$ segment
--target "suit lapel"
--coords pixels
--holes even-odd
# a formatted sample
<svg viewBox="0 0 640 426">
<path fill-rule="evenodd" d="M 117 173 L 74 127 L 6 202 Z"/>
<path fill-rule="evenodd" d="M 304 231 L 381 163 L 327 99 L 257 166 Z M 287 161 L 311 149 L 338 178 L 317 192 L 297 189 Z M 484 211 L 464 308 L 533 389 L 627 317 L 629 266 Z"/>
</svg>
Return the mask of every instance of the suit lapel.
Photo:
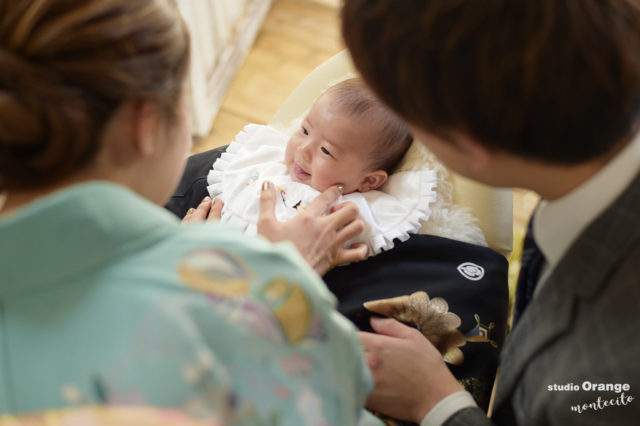
<svg viewBox="0 0 640 426">
<path fill-rule="evenodd" d="M 575 301 L 573 295 L 559 288 L 546 288 L 551 291 L 541 292 L 529 305 L 507 339 L 501 355 L 499 379 L 496 395 L 496 406 L 502 404 L 512 392 L 513 388 L 524 371 L 524 367 L 534 355 L 550 341 L 570 327 L 571 315 Z M 547 285 L 555 285 L 560 274 L 559 272 L 552 274 Z"/>
<path fill-rule="evenodd" d="M 579 298 L 592 298 L 606 282 L 606 278 L 624 257 L 631 244 L 640 240 L 640 228 L 638 224 L 638 215 L 640 211 L 640 174 L 638 174 L 629 186 L 611 206 L 593 222 L 584 231 L 575 241 L 550 276 L 547 282 L 530 304 L 508 338 L 501 355 L 500 378 L 496 395 L 496 408 L 506 402 L 530 360 L 550 341 L 570 327 L 574 309 Z"/>
</svg>

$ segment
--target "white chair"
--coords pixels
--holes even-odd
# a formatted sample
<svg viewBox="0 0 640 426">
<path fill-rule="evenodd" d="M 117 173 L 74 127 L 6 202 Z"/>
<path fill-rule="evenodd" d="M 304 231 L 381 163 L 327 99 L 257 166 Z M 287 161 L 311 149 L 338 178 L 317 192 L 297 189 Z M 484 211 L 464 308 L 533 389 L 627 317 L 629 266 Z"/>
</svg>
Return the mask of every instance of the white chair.
<svg viewBox="0 0 640 426">
<path fill-rule="evenodd" d="M 474 182 L 450 171 L 449 180 L 453 188 L 453 202 L 458 205 L 469 208 L 473 214 L 478 220 L 478 224 L 482 230 L 489 246 L 502 254 L 507 255 L 512 249 L 513 191 L 509 189 L 498 189 Z M 269 123 L 272 126 L 283 129 L 291 129 L 300 119 L 319 95 L 331 85 L 346 78 L 357 75 L 347 51 L 342 51 L 319 66 L 307 76 L 285 101 Z"/>
</svg>

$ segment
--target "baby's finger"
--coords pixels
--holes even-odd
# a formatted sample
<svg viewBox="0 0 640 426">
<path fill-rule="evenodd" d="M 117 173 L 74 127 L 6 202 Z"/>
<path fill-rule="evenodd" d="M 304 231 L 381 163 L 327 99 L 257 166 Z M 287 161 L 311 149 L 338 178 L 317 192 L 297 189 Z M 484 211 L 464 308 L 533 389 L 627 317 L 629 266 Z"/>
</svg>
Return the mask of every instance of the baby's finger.
<svg viewBox="0 0 640 426">
<path fill-rule="evenodd" d="M 326 213 L 333 202 L 339 197 L 341 193 L 337 186 L 332 186 L 326 190 L 315 199 L 313 201 L 309 206 L 306 211 L 309 214 L 316 216 L 320 216 Z"/>
<path fill-rule="evenodd" d="M 211 208 L 211 197 L 205 197 L 195 210 L 190 208 L 185 217 L 184 217 L 182 221 L 184 223 L 191 223 L 200 222 L 204 221 L 207 217 Z"/>
<path fill-rule="evenodd" d="M 217 198 L 212 201 L 213 202 L 210 213 L 209 213 L 207 221 L 219 221 L 221 218 L 221 212 L 224 205 L 224 204 L 221 199 Z"/>
</svg>

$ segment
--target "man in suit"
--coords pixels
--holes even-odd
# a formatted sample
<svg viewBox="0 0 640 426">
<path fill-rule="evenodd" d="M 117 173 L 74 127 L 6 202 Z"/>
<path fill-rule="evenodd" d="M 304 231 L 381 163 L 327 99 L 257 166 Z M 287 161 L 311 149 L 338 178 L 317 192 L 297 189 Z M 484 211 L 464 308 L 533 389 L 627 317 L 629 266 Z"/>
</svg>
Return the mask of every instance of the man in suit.
<svg viewBox="0 0 640 426">
<path fill-rule="evenodd" d="M 452 170 L 490 185 L 522 187 L 538 192 L 543 200 L 534 215 L 525 244 L 526 253 L 516 295 L 514 325 L 501 354 L 493 414 L 489 420 L 447 370 L 437 351 L 420 333 L 391 319 L 372 319 L 373 332 L 361 335 L 376 387 L 369 401 L 369 407 L 397 418 L 428 425 L 636 425 L 640 411 L 640 268 L 640 136 L 640 0 L 492 0 L 345 0 L 343 10 L 343 35 L 359 72 L 376 93 L 411 125 L 413 133 Z"/>
</svg>

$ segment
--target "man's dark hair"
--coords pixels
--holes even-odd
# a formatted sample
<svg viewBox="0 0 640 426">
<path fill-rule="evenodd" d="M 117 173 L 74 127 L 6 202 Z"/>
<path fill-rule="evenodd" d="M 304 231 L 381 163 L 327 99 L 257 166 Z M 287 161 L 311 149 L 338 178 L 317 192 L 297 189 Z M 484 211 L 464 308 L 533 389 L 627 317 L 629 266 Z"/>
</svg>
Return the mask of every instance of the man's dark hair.
<svg viewBox="0 0 640 426">
<path fill-rule="evenodd" d="M 555 163 L 578 163 L 602 156 L 637 129 L 640 103 L 640 0 L 345 0 L 342 12 L 342 32 L 357 69 L 381 99 L 408 122 L 445 139 L 453 132 L 461 132 L 476 139 L 488 147 L 539 160 Z"/>
</svg>

